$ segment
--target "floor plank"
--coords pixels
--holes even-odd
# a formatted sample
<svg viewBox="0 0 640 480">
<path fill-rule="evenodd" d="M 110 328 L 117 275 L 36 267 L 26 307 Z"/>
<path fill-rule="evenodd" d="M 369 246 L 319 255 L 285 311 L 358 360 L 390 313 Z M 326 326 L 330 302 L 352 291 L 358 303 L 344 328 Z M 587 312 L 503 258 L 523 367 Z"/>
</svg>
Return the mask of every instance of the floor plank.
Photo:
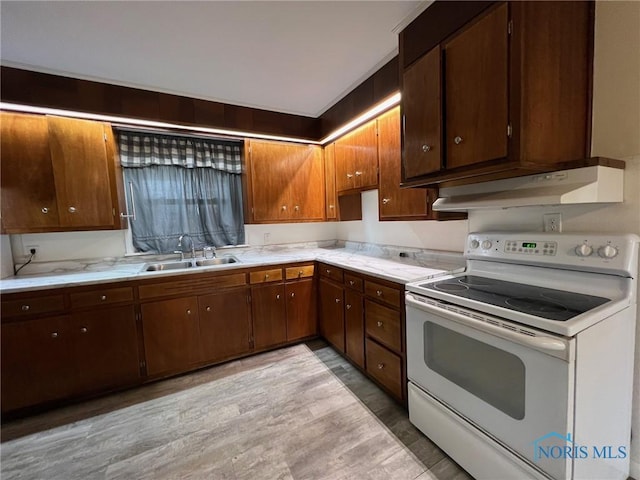
<svg viewBox="0 0 640 480">
<path fill-rule="evenodd" d="M 8 423 L 1 429 L 0 472 L 2 479 L 206 479 L 318 479 L 345 480 L 375 479 L 412 480 L 419 478 L 443 480 L 471 478 L 409 423 L 406 411 L 321 340 L 258 355 L 131 390 Z"/>
</svg>

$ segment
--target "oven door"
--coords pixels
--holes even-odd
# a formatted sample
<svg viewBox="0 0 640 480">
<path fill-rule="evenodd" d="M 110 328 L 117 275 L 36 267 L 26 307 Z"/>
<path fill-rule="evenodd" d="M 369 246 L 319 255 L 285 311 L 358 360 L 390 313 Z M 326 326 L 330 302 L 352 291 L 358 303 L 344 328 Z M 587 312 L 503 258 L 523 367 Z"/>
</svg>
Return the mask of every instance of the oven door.
<svg viewBox="0 0 640 480">
<path fill-rule="evenodd" d="M 557 444 L 559 436 L 566 437 L 573 429 L 574 363 L 574 340 L 545 334 L 465 309 L 413 294 L 406 293 L 407 318 L 407 371 L 409 380 L 531 464 L 557 479 L 571 478 L 571 456 L 563 455 L 558 458 L 542 455 L 537 448 L 551 442 L 564 448 L 568 443 Z"/>
</svg>

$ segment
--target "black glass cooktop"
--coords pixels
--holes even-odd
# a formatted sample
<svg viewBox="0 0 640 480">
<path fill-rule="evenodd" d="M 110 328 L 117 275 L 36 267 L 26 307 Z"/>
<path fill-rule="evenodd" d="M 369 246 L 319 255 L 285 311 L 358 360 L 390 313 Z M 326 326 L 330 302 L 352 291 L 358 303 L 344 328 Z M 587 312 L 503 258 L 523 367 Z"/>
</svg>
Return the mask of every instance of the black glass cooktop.
<svg viewBox="0 0 640 480">
<path fill-rule="evenodd" d="M 519 312 L 528 314 L 555 321 L 565 321 L 610 301 L 606 298 L 575 293 L 474 276 L 461 276 L 459 277 L 421 285 L 421 287 L 442 292 Z"/>
</svg>

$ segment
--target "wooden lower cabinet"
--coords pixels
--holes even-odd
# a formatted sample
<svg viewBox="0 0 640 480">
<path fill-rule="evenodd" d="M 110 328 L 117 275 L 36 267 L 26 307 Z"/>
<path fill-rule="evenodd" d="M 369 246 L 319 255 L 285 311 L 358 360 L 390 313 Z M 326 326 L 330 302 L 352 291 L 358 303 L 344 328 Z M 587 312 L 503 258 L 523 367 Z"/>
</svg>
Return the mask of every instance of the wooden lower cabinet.
<svg viewBox="0 0 640 480">
<path fill-rule="evenodd" d="M 406 387 L 403 383 L 403 374 L 402 358 L 398 355 L 372 341 L 368 337 L 366 340 L 366 360 L 367 364 L 366 369 L 367 373 L 381 384 L 398 399 L 403 399 L 403 391 Z"/>
<path fill-rule="evenodd" d="M 364 325 L 364 318 L 363 299 L 362 294 L 357 291 L 345 288 L 345 353 L 355 364 L 364 369 L 365 365 Z"/>
<path fill-rule="evenodd" d="M 251 348 L 251 321 L 250 316 L 251 312 L 249 300 L 250 292 L 249 288 L 239 288 L 198 297 L 199 327 L 202 356 L 203 362 L 212 362 L 249 352 Z"/>
<path fill-rule="evenodd" d="M 254 347 L 260 349 L 287 342 L 287 328 L 284 284 L 276 284 L 253 286 L 251 290 L 253 327 Z"/>
<path fill-rule="evenodd" d="M 187 370 L 201 361 L 200 334 L 198 316 L 198 300 L 196 296 L 147 303 L 141 306 L 143 336 L 146 359 L 147 375 L 154 376 Z"/>
<path fill-rule="evenodd" d="M 305 279 L 285 284 L 286 312 L 286 341 L 293 341 L 313 336 L 317 334 L 317 315 L 315 283 L 312 279 Z"/>
<path fill-rule="evenodd" d="M 345 334 L 343 300 L 344 293 L 343 287 L 335 284 L 321 277 L 319 284 L 319 290 L 320 294 L 319 311 L 320 332 L 323 337 L 339 351 L 345 353 Z"/>
</svg>

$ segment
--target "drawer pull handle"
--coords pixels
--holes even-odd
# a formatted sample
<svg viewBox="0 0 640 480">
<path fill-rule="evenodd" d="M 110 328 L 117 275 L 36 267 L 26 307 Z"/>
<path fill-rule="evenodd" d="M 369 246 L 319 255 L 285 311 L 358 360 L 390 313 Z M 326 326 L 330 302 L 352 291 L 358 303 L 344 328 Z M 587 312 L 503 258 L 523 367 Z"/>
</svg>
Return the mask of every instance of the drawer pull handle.
<svg viewBox="0 0 640 480">
<path fill-rule="evenodd" d="M 377 324 L 378 327 L 382 327 L 383 326 L 383 322 L 382 321 L 378 321 Z"/>
<path fill-rule="evenodd" d="M 357 176 L 361 176 L 363 172 L 359 171 L 355 171 L 355 175 Z"/>
<path fill-rule="evenodd" d="M 331 273 L 331 270 L 330 269 L 326 269 L 326 273 L 329 274 Z"/>
<path fill-rule="evenodd" d="M 298 273 L 298 275 L 300 278 L 303 274 L 303 272 L 301 269 Z"/>
<path fill-rule="evenodd" d="M 422 145 L 422 151 L 425 152 L 425 153 L 430 151 L 431 150 L 431 146 L 427 144 L 423 144 L 425 145 Z"/>
<path fill-rule="evenodd" d="M 88 329 L 86 327 L 82 327 L 81 329 L 80 327 L 80 332 L 83 333 L 83 334 L 88 332 Z"/>
<path fill-rule="evenodd" d="M 336 298 L 335 301 L 336 304 L 340 303 L 341 300 L 338 298 Z"/>
<path fill-rule="evenodd" d="M 293 291 L 290 295 L 291 298 L 294 298 L 295 297 L 295 293 Z"/>
<path fill-rule="evenodd" d="M 347 311 L 348 310 L 352 308 L 352 305 L 351 304 L 347 304 L 346 307 Z"/>
<path fill-rule="evenodd" d="M 43 207 L 41 210 L 41 211 L 43 214 L 47 214 L 49 211 L 50 210 L 46 207 Z"/>
<path fill-rule="evenodd" d="M 353 176 L 353 174 L 349 173 L 346 174 L 346 175 L 348 179 L 352 178 Z"/>
<path fill-rule="evenodd" d="M 355 284 L 356 283 L 352 280 L 349 281 L 350 286 L 354 286 Z"/>
<path fill-rule="evenodd" d="M 68 209 L 69 213 L 76 213 L 77 209 L 75 207 L 71 206 Z"/>
<path fill-rule="evenodd" d="M 264 279 L 267 280 L 269 279 L 269 274 L 265 274 Z"/>
<path fill-rule="evenodd" d="M 280 298 L 280 294 L 277 294 L 276 297 L 277 300 L 281 299 Z"/>
<path fill-rule="evenodd" d="M 376 292 L 377 296 L 380 296 L 378 297 L 382 296 L 383 292 L 381 290 L 377 290 Z"/>
<path fill-rule="evenodd" d="M 187 309 L 186 312 L 187 315 L 191 315 L 191 310 L 189 309 Z"/>
<path fill-rule="evenodd" d="M 100 299 L 101 301 L 105 301 L 107 300 L 107 296 L 106 295 L 102 295 Z"/>
<path fill-rule="evenodd" d="M 377 366 L 378 369 L 381 370 L 383 369 L 385 365 L 383 364 L 385 363 L 378 363 Z"/>
<path fill-rule="evenodd" d="M 206 309 L 207 312 L 210 312 L 211 311 L 211 307 L 209 306 L 207 306 Z"/>
<path fill-rule="evenodd" d="M 390 198 L 383 198 L 382 201 L 383 205 L 387 205 L 391 200 Z"/>
<path fill-rule="evenodd" d="M 58 338 L 58 333 L 56 332 L 52 332 L 51 334 L 51 338 L 56 339 L 54 338 Z"/>
<path fill-rule="evenodd" d="M 25 312 L 30 310 L 30 306 L 28 305 L 22 305 L 21 310 Z"/>
<path fill-rule="evenodd" d="M 454 139 L 454 143 L 457 145 L 461 144 L 463 142 L 463 138 L 459 136 L 456 136 Z"/>
</svg>

